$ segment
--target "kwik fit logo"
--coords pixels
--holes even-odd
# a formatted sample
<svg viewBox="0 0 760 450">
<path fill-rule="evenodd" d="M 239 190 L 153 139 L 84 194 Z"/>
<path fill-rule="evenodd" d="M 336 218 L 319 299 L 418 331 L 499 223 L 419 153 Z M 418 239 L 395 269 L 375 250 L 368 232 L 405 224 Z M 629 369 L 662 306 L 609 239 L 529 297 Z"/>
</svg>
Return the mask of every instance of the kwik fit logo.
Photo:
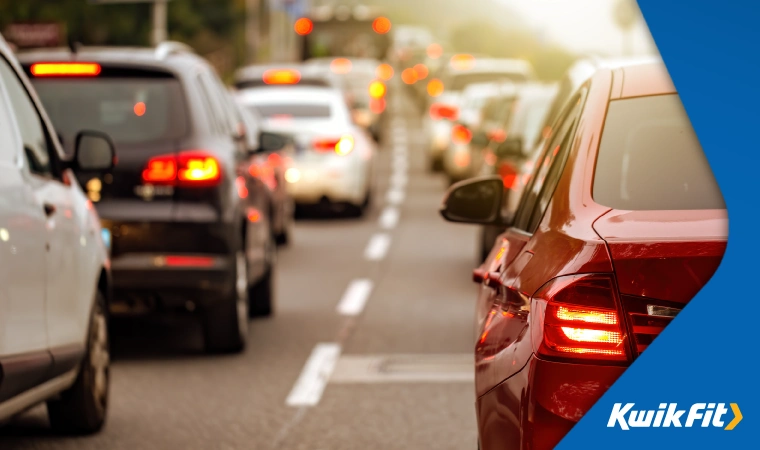
<svg viewBox="0 0 760 450">
<path fill-rule="evenodd" d="M 671 427 L 680 428 L 700 427 L 705 428 L 709 427 L 722 428 L 726 430 L 733 430 L 743 417 L 737 403 L 730 403 L 730 410 L 733 414 L 733 419 L 729 420 L 730 416 L 726 417 L 729 411 L 725 403 L 696 403 L 685 409 L 679 409 L 678 403 L 660 403 L 657 410 L 634 410 L 635 403 L 615 403 L 606 426 L 612 428 L 619 426 L 623 431 L 632 428 L 648 428 L 657 427 L 667 428 Z"/>
</svg>

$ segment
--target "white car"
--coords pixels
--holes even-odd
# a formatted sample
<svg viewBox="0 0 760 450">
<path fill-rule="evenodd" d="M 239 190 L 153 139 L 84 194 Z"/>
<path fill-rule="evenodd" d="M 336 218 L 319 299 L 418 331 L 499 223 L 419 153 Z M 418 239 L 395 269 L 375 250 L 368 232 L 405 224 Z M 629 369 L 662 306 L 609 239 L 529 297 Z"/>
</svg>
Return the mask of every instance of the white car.
<svg viewBox="0 0 760 450">
<path fill-rule="evenodd" d="M 307 86 L 289 85 L 246 89 L 238 93 L 238 102 L 255 110 L 264 120 L 264 126 L 267 130 L 292 137 L 296 145 L 296 151 L 291 165 L 285 174 L 289 192 L 297 205 L 310 205 L 321 204 L 342 206 L 350 215 L 361 216 L 370 203 L 372 188 L 372 169 L 376 144 L 363 128 L 354 124 L 348 107 L 340 91 L 330 88 Z"/>
<path fill-rule="evenodd" d="M 65 158 L 55 133 L 31 86 L 4 41 L 0 36 L 0 185 L 0 374 L 0 423 L 34 405 L 46 401 L 51 426 L 58 431 L 69 433 L 90 433 L 98 431 L 104 423 L 108 403 L 109 373 L 109 355 L 106 305 L 110 288 L 109 258 L 98 216 L 77 182 L 73 170 L 94 173 L 110 170 L 113 164 L 114 151 L 110 140 L 100 133 L 84 131 L 78 134 L 75 153 L 71 159 Z"/>
<path fill-rule="evenodd" d="M 491 83 L 507 83 L 522 84 L 535 78 L 532 67 L 527 61 L 515 59 L 503 59 L 474 57 L 470 55 L 457 54 L 452 56 L 449 64 L 440 75 L 440 80 L 443 86 L 443 92 L 438 96 L 430 99 L 428 114 L 424 120 L 424 128 L 427 136 L 428 146 L 428 164 L 431 171 L 439 171 L 443 169 L 443 155 L 451 141 L 451 131 L 453 124 L 459 117 L 464 88 L 472 84 Z"/>
</svg>

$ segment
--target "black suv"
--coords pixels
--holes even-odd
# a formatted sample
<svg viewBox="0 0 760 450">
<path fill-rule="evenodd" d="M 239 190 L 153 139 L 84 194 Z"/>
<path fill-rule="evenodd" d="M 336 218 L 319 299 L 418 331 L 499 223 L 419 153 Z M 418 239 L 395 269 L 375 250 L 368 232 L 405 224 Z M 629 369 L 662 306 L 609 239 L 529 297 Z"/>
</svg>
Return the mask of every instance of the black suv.
<svg viewBox="0 0 760 450">
<path fill-rule="evenodd" d="M 27 51 L 19 56 L 49 114 L 67 153 L 73 151 L 75 132 L 84 128 L 105 132 L 114 140 L 117 162 L 112 173 L 79 180 L 101 216 L 106 237 L 110 234 L 114 291 L 110 313 L 131 315 L 155 312 L 200 312 L 203 318 L 206 348 L 211 351 L 241 351 L 245 346 L 249 315 L 270 315 L 273 309 L 273 270 L 276 252 L 268 216 L 271 206 L 259 183 L 253 183 L 247 169 L 252 150 L 246 145 L 245 128 L 239 123 L 226 89 L 209 63 L 183 44 L 167 42 L 155 48 L 81 48 Z"/>
</svg>

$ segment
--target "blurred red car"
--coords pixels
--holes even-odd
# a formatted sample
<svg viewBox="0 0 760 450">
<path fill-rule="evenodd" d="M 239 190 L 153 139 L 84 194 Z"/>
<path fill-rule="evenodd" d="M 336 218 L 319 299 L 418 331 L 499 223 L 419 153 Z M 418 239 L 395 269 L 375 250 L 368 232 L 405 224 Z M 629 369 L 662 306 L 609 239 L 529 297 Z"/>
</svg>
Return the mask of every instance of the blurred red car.
<svg viewBox="0 0 760 450">
<path fill-rule="evenodd" d="M 664 66 L 660 63 L 601 66 L 569 99 L 553 125 L 514 217 L 504 217 L 506 199 L 502 181 L 497 175 L 459 183 L 450 189 L 440 212 L 448 221 L 507 225 L 485 263 L 473 272 L 481 288 L 477 341 L 475 346 L 476 400 L 480 445 L 483 450 L 512 448 L 535 449 L 553 448 L 712 276 L 725 252 L 728 225 L 723 199 L 696 137 Z"/>
</svg>

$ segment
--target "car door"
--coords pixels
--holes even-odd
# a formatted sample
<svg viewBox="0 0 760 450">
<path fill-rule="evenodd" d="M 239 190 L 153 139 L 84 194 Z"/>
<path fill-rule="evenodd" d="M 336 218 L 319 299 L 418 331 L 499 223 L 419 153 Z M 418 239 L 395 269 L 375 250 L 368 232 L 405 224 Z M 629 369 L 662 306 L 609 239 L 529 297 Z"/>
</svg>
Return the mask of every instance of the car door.
<svg viewBox="0 0 760 450">
<path fill-rule="evenodd" d="M 82 346 L 90 302 L 82 301 L 79 272 L 80 248 L 86 246 L 88 237 L 82 233 L 75 205 L 76 182 L 70 172 L 62 171 L 55 143 L 30 92 L 14 70 L 8 64 L 0 66 L 0 74 L 8 92 L 11 107 L 17 123 L 23 148 L 23 164 L 34 199 L 39 205 L 45 216 L 46 233 L 43 240 L 46 250 L 45 262 L 37 268 L 45 268 L 45 309 L 48 344 L 52 351 Z"/>
<path fill-rule="evenodd" d="M 554 135 L 549 138 L 525 190 L 513 224 L 501 237 L 499 252 L 491 260 L 490 275 L 486 277 L 481 289 L 481 296 L 485 297 L 484 313 L 480 330 L 480 337 L 476 347 L 476 365 L 479 375 L 477 385 L 478 393 L 482 394 L 515 372 L 521 369 L 532 352 L 530 341 L 524 332 L 527 326 L 528 301 L 532 292 L 526 292 L 521 282 L 524 269 L 535 255 L 532 249 L 531 241 L 551 199 L 565 164 L 577 126 L 583 102 L 583 94 L 579 93 L 577 100 L 571 103 L 558 120 Z"/>
<path fill-rule="evenodd" d="M 6 82 L 7 75 L 14 73 L 7 60 L 0 56 L 0 148 L 0 373 L 0 403 L 42 382 L 46 373 L 52 365 L 52 359 L 48 350 L 48 338 L 45 307 L 47 269 L 46 265 L 47 219 L 42 203 L 34 193 L 38 182 L 30 174 L 23 159 L 22 133 L 17 123 L 24 119 L 16 116 L 10 100 L 15 86 Z"/>
</svg>

